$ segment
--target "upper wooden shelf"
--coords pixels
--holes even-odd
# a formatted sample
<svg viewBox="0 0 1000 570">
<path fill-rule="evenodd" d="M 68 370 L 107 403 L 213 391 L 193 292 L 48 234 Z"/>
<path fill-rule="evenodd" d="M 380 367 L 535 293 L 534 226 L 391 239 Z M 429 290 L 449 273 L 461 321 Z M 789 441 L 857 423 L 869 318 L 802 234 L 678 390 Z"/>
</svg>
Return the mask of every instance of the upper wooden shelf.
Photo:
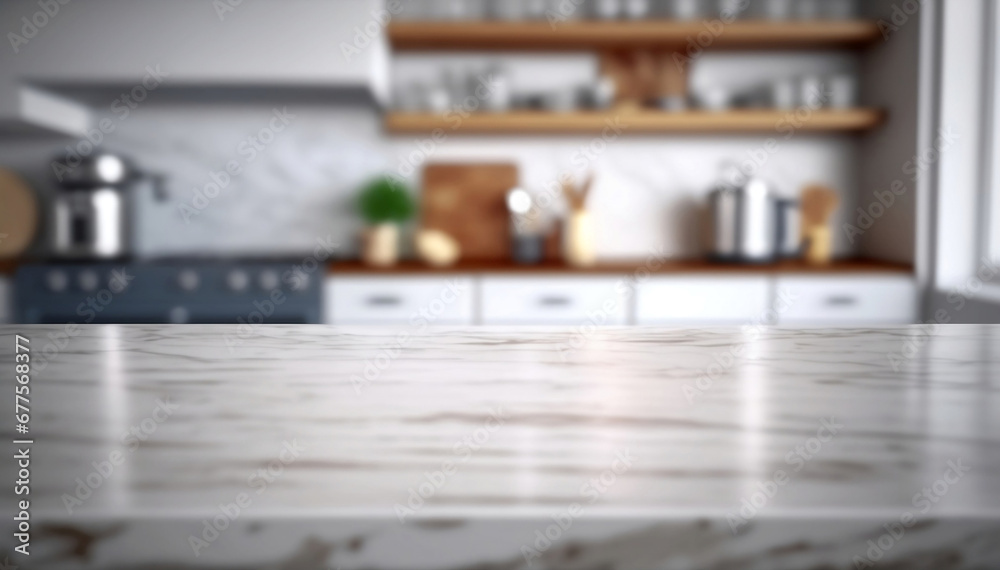
<svg viewBox="0 0 1000 570">
<path fill-rule="evenodd" d="M 463 118 L 456 115 L 451 117 L 426 113 L 388 113 L 385 118 L 385 129 L 391 133 L 430 133 L 438 129 L 446 133 L 465 134 L 578 134 L 599 133 L 611 126 L 620 128 L 623 134 L 686 133 L 784 133 L 796 131 L 817 132 L 842 132 L 863 131 L 877 127 L 884 119 L 885 113 L 876 109 L 852 109 L 848 110 L 819 110 L 806 113 L 772 110 L 737 110 L 721 112 L 693 111 L 671 113 L 652 110 L 630 110 L 598 112 L 567 112 L 515 111 L 507 113 L 475 113 Z"/>
<path fill-rule="evenodd" d="M 883 36 L 876 22 L 867 20 L 774 22 L 768 21 L 739 21 L 728 24 L 718 23 L 721 27 L 716 35 L 704 22 L 689 22 L 666 20 L 646 20 L 633 22 L 609 22 L 591 21 L 565 22 L 554 27 L 543 21 L 519 22 L 472 21 L 460 22 L 406 22 L 389 24 L 388 35 L 391 44 L 395 50 L 578 50 L 632 48 L 686 49 L 690 40 L 698 41 L 707 31 L 711 36 L 704 49 L 846 48 L 863 46 L 877 41 Z"/>
</svg>

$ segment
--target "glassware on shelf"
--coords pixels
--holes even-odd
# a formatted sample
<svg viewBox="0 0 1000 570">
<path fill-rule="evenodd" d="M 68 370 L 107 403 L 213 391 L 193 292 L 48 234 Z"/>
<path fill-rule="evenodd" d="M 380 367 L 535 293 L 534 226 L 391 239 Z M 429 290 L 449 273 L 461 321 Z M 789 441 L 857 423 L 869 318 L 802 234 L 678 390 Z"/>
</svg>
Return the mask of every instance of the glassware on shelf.
<svg viewBox="0 0 1000 570">
<path fill-rule="evenodd" d="M 596 108 L 606 109 L 613 106 L 617 92 L 617 86 L 614 80 L 610 77 L 606 76 L 601 76 L 593 87 L 593 102 Z"/>
<path fill-rule="evenodd" d="M 849 20 L 857 17 L 858 8 L 858 4 L 856 0 L 826 0 L 824 7 L 824 16 L 830 19 L 841 20 Z"/>
<path fill-rule="evenodd" d="M 470 78 L 472 74 L 471 70 L 464 71 L 454 68 L 449 68 L 444 71 L 442 84 L 448 96 L 451 105 L 464 105 L 469 94 Z"/>
<path fill-rule="evenodd" d="M 509 75 L 506 69 L 498 63 L 490 64 L 480 79 L 475 79 L 470 87 L 475 96 L 482 98 L 482 109 L 493 112 L 504 112 L 509 111 L 512 105 L 512 94 Z M 481 86 L 485 86 L 485 92 L 480 91 Z"/>
<path fill-rule="evenodd" d="M 470 20 L 485 20 L 488 16 L 488 5 L 487 0 L 464 0 L 466 5 L 465 8 L 465 19 Z"/>
<path fill-rule="evenodd" d="M 761 0 L 760 11 L 760 15 L 767 20 L 778 21 L 790 20 L 793 14 L 794 0 Z"/>
<path fill-rule="evenodd" d="M 824 81 L 822 76 L 810 75 L 800 78 L 799 85 L 799 104 L 810 109 L 819 109 L 825 106 L 827 102 L 827 98 L 824 89 Z"/>
<path fill-rule="evenodd" d="M 451 107 L 451 98 L 447 88 L 441 84 L 433 84 L 427 88 L 426 95 L 426 106 L 428 111 L 440 114 L 447 112 Z"/>
<path fill-rule="evenodd" d="M 418 81 L 398 84 L 394 93 L 394 107 L 400 111 L 413 112 L 425 111 L 428 107 L 427 86 Z"/>
<path fill-rule="evenodd" d="M 736 20 L 744 17 L 749 7 L 749 0 L 718 0 L 718 15 L 725 21 Z"/>
<path fill-rule="evenodd" d="M 431 8 L 428 15 L 437 20 L 456 20 L 461 18 L 462 0 L 433 0 Z"/>
<path fill-rule="evenodd" d="M 554 22 L 553 17 L 559 21 L 570 21 L 583 19 L 589 16 L 588 9 L 588 2 L 581 0 L 548 0 L 549 6 L 547 10 L 546 19 Z"/>
<path fill-rule="evenodd" d="M 702 0 L 668 0 L 667 11 L 667 15 L 672 18 L 685 21 L 696 20 L 704 17 L 705 13 L 704 9 L 705 7 Z"/>
<path fill-rule="evenodd" d="M 624 14 L 628 19 L 637 20 L 645 19 L 650 16 L 651 8 L 651 4 L 650 0 L 624 0 Z"/>
<path fill-rule="evenodd" d="M 622 15 L 623 4 L 622 0 L 594 0 L 593 9 L 594 16 L 599 19 L 606 20 L 612 20 L 617 19 Z"/>
<path fill-rule="evenodd" d="M 794 109 L 797 103 L 797 88 L 796 81 L 791 78 L 774 80 L 769 86 L 769 102 L 771 107 L 775 109 L 786 110 Z"/>
<path fill-rule="evenodd" d="M 436 19 L 443 20 L 454 20 L 458 21 L 483 19 L 486 15 L 486 0 L 435 0 L 433 14 Z"/>
<path fill-rule="evenodd" d="M 577 102 L 580 107 L 587 109 L 607 109 L 612 107 L 614 103 L 616 92 L 616 86 L 613 80 L 607 76 L 601 76 L 592 82 L 582 85 L 577 88 Z"/>
<path fill-rule="evenodd" d="M 688 106 L 687 98 L 682 95 L 670 95 L 661 97 L 656 101 L 660 109 L 666 112 L 682 112 L 687 110 Z"/>
<path fill-rule="evenodd" d="M 524 0 L 525 16 L 529 19 L 535 19 L 542 20 L 546 19 L 546 14 L 548 7 L 547 0 Z"/>
<path fill-rule="evenodd" d="M 815 20 L 821 18 L 823 14 L 822 4 L 822 0 L 797 0 L 795 7 L 795 14 L 798 19 L 803 20 Z"/>
<path fill-rule="evenodd" d="M 401 0 L 401 9 L 395 18 L 399 20 L 414 21 L 420 21 L 430 19 L 434 16 L 431 11 L 433 7 L 428 0 Z"/>
<path fill-rule="evenodd" d="M 699 106 L 703 109 L 715 112 L 721 112 L 729 110 L 732 106 L 733 100 L 733 94 L 729 89 L 720 86 L 716 86 L 704 90 L 698 97 Z"/>
<path fill-rule="evenodd" d="M 499 20 L 508 21 L 520 21 L 528 18 L 526 0 L 492 0 L 490 12 L 492 17 Z"/>
<path fill-rule="evenodd" d="M 576 110 L 578 106 L 578 90 L 574 88 L 561 88 L 547 92 L 544 97 L 544 104 L 545 110 L 560 113 L 568 113 Z"/>
<path fill-rule="evenodd" d="M 514 99 L 508 70 L 499 63 L 494 62 L 483 68 L 450 66 L 443 69 L 439 80 L 428 85 L 414 81 L 394 91 L 394 104 L 396 108 L 405 111 L 427 111 L 440 114 L 456 108 L 469 112 L 487 111 L 492 112 L 505 112 L 511 109 Z"/>
<path fill-rule="evenodd" d="M 837 109 L 850 109 L 858 106 L 859 93 L 857 77 L 850 74 L 839 74 L 828 77 L 826 83 L 826 88 L 828 92 L 828 103 L 830 107 Z"/>
</svg>

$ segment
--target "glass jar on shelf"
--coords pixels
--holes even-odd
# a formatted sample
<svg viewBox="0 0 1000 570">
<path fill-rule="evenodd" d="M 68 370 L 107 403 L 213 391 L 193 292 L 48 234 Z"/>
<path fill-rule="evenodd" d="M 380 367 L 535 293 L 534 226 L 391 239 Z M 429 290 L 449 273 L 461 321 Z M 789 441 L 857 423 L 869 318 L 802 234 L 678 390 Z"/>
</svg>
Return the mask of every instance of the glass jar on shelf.
<svg viewBox="0 0 1000 570">
<path fill-rule="evenodd" d="M 703 0 L 667 0 L 666 15 L 670 18 L 683 21 L 688 21 L 702 19 L 705 15 L 705 5 Z"/>
<path fill-rule="evenodd" d="M 829 19 L 838 20 L 849 20 L 858 17 L 858 4 L 856 0 L 826 0 L 824 7 L 825 12 L 824 16 Z"/>
</svg>

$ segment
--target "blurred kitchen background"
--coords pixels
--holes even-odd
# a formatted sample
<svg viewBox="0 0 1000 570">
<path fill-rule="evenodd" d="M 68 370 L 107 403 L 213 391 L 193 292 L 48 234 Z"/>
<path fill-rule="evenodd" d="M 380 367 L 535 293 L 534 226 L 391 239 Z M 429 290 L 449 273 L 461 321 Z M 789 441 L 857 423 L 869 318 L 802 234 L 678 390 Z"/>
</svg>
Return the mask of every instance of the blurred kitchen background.
<svg viewBox="0 0 1000 570">
<path fill-rule="evenodd" d="M 244 336 L 260 323 L 615 325 L 871 325 L 928 322 L 999 322 L 1000 172 L 992 167 L 999 132 L 996 1 L 834 0 L 252 0 L 234 1 L 96 0 L 69 3 L 19 0 L 0 3 L 7 41 L 0 58 L 0 323 L 178 322 L 231 324 Z"/>
</svg>

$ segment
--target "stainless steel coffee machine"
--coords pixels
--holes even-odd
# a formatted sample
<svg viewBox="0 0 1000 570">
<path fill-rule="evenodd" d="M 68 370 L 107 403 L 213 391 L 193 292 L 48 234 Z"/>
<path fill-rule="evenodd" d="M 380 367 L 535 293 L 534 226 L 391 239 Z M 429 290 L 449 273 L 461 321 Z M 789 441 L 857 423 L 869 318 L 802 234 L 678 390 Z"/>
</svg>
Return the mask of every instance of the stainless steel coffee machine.
<svg viewBox="0 0 1000 570">
<path fill-rule="evenodd" d="M 128 257 L 132 227 L 129 188 L 141 176 L 125 158 L 113 154 L 101 153 L 80 159 L 79 163 L 63 171 L 59 181 L 60 189 L 53 201 L 51 226 L 53 255 L 58 258 L 69 259 L 112 259 Z"/>
</svg>

